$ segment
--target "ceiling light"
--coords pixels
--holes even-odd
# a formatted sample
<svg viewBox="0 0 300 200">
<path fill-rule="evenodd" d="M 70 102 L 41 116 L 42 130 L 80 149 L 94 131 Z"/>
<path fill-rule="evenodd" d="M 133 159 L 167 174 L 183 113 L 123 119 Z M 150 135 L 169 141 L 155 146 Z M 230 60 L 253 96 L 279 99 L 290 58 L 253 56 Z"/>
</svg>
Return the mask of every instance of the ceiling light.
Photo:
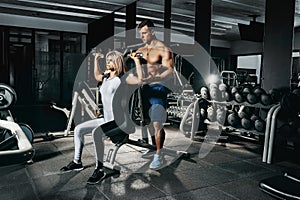
<svg viewBox="0 0 300 200">
<path fill-rule="evenodd" d="M 76 12 L 71 12 L 58 10 L 54 10 L 41 8 L 28 7 L 28 6 L 15 5 L 3 3 L 0 3 L 0 7 L 8 8 L 13 9 L 17 9 L 29 11 L 38 12 L 53 14 L 64 15 L 72 16 L 77 17 L 81 17 L 95 19 L 99 19 L 101 16 L 98 15 L 84 14 Z"/>
<path fill-rule="evenodd" d="M 125 19 L 115 18 L 114 21 L 117 22 L 126 23 L 126 20 Z"/>
<path fill-rule="evenodd" d="M 227 29 L 220 27 L 211 27 L 211 29 L 222 31 L 226 31 Z"/>
<path fill-rule="evenodd" d="M 244 3 L 237 2 L 230 0 L 220 0 L 227 3 L 229 3 L 234 4 L 238 6 L 241 6 L 250 8 L 259 10 L 263 10 L 263 8 L 260 8 L 256 6 L 248 5 Z"/>
<path fill-rule="evenodd" d="M 143 15 L 136 15 L 137 18 L 150 19 L 150 20 L 159 21 L 163 22 L 164 20 L 161 18 L 152 17 Z"/>
<path fill-rule="evenodd" d="M 87 1 L 94 2 L 104 4 L 114 5 L 117 6 L 122 6 L 122 7 L 127 5 L 125 4 L 123 4 L 111 2 L 100 0 L 89 0 Z"/>
<path fill-rule="evenodd" d="M 123 12 L 115 12 L 116 15 L 125 16 L 127 15 Z"/>
<path fill-rule="evenodd" d="M 232 25 L 224 24 L 215 22 L 211 23 L 214 25 L 212 26 L 224 28 L 227 29 L 232 29 Z"/>
<path fill-rule="evenodd" d="M 211 34 L 213 35 L 222 36 L 227 34 L 224 32 L 220 32 L 212 31 Z"/>
<path fill-rule="evenodd" d="M 64 8 L 68 8 L 81 10 L 97 12 L 104 13 L 111 13 L 112 11 L 100 9 L 87 7 L 80 6 L 76 6 L 68 4 L 57 3 L 51 2 L 40 1 L 32 0 L 17 0 L 21 2 L 26 2 L 35 4 L 46 5 L 54 6 Z"/>
</svg>

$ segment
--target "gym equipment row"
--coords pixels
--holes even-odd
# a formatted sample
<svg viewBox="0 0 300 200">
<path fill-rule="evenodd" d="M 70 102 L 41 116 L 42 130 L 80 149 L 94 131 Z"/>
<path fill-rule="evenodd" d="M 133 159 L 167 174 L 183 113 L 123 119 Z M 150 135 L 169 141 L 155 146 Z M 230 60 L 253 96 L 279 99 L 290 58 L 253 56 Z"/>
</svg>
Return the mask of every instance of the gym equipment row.
<svg viewBox="0 0 300 200">
<path fill-rule="evenodd" d="M 33 138 L 34 138 L 34 134 L 31 128 L 27 124 L 19 123 L 19 124 L 15 122 L 11 113 L 9 109 L 12 105 L 16 103 L 17 99 L 17 95 L 13 88 L 5 84 L 1 83 L 0 86 L 0 112 L 1 116 L 0 121 L 0 165 L 6 165 L 22 163 L 30 162 L 34 155 L 34 150 L 32 146 Z"/>
<path fill-rule="evenodd" d="M 266 125 L 265 118 L 261 113 L 262 112 L 266 113 L 274 104 L 275 100 L 273 100 L 271 94 L 267 94 L 262 88 L 250 86 L 249 85 L 236 87 L 235 86 L 229 87 L 227 84 L 221 83 L 219 85 L 215 84 L 210 84 L 210 90 L 206 87 L 202 87 L 199 94 L 192 94 L 184 91 L 182 94 L 172 94 L 169 98 L 175 102 L 168 107 L 167 111 L 168 115 L 168 119 L 176 122 L 185 121 L 181 127 L 181 130 L 192 138 L 201 130 L 195 130 L 194 127 L 199 126 L 202 131 L 207 127 L 202 123 L 217 125 L 229 132 L 239 131 L 248 138 L 256 138 L 260 139 L 264 134 Z M 233 82 L 235 82 L 235 76 L 233 76 Z M 257 101 L 261 98 L 260 102 Z"/>
</svg>

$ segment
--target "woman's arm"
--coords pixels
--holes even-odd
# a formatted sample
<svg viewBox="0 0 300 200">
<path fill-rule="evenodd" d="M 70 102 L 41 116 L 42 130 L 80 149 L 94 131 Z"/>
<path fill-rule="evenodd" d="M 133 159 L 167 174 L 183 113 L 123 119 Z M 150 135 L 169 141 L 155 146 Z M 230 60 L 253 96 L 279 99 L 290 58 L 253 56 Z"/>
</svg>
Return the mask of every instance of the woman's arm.
<svg viewBox="0 0 300 200">
<path fill-rule="evenodd" d="M 132 73 L 130 73 L 126 78 L 126 83 L 130 85 L 136 85 L 141 84 L 141 80 L 139 80 L 137 76 L 136 76 Z"/>
<path fill-rule="evenodd" d="M 103 55 L 100 53 L 96 53 L 94 60 L 94 75 L 95 79 L 99 82 L 102 82 L 104 77 L 103 73 L 102 72 L 99 68 L 98 66 L 99 62 L 99 58 Z"/>
</svg>

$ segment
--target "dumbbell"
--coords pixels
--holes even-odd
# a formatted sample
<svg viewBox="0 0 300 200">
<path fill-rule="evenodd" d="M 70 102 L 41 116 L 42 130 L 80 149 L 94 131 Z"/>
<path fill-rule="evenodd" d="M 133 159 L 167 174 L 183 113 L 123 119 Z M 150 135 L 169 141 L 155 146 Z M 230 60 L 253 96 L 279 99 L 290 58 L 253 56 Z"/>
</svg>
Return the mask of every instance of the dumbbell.
<svg viewBox="0 0 300 200">
<path fill-rule="evenodd" d="M 201 87 L 200 92 L 201 97 L 205 99 L 208 99 L 209 97 L 208 88 L 206 87 Z"/>
<path fill-rule="evenodd" d="M 241 125 L 244 129 L 248 130 L 252 128 L 253 124 L 253 123 L 250 119 L 246 118 L 242 118 L 241 121 Z"/>
<path fill-rule="evenodd" d="M 259 100 L 261 95 L 262 94 L 266 94 L 265 90 L 262 88 L 258 86 L 256 87 L 251 91 L 256 95 L 256 96 Z"/>
<path fill-rule="evenodd" d="M 245 98 L 247 95 L 247 94 L 251 93 L 252 89 L 251 86 L 247 85 L 245 85 L 242 90 L 242 93 Z"/>
<path fill-rule="evenodd" d="M 232 112 L 234 113 L 229 114 L 227 118 L 227 120 L 228 124 L 234 127 L 237 127 L 240 123 L 240 119 L 237 114 L 238 113 Z"/>
<path fill-rule="evenodd" d="M 271 96 L 271 100 L 274 102 L 279 102 L 282 96 L 282 93 L 279 89 L 275 88 L 271 88 L 273 89 L 269 90 L 268 94 Z"/>
<path fill-rule="evenodd" d="M 254 123 L 258 118 L 259 120 L 259 116 L 255 115 L 257 114 L 252 114 L 250 118 L 250 120 Z"/>
<path fill-rule="evenodd" d="M 222 101 L 226 100 L 227 85 L 224 83 L 220 83 L 219 85 L 219 89 L 221 94 L 220 97 Z"/>
<path fill-rule="evenodd" d="M 253 93 L 251 92 L 247 94 L 246 98 L 247 102 L 251 104 L 255 104 L 258 103 L 258 99 L 257 96 Z"/>
<path fill-rule="evenodd" d="M 234 100 L 239 103 L 240 103 L 244 102 L 244 98 L 242 94 L 238 91 L 234 93 Z"/>
<path fill-rule="evenodd" d="M 266 106 L 271 105 L 273 102 L 272 98 L 270 94 L 261 94 L 260 99 L 261 104 L 262 104 Z"/>
<path fill-rule="evenodd" d="M 216 115 L 216 119 L 218 123 L 224 125 L 226 120 L 226 110 L 223 108 L 218 108 L 216 112 L 217 113 Z"/>
<path fill-rule="evenodd" d="M 220 96 L 221 96 L 220 92 L 218 88 L 212 88 L 210 91 L 210 96 L 212 100 L 220 100 Z"/>
<path fill-rule="evenodd" d="M 213 88 L 218 89 L 218 85 L 215 83 L 210 83 L 209 88 L 209 90 L 212 90 Z"/>
<path fill-rule="evenodd" d="M 265 130 L 266 125 L 265 121 L 261 119 L 256 119 L 258 120 L 255 120 L 254 124 L 254 128 L 259 132 L 264 132 Z"/>
<path fill-rule="evenodd" d="M 181 118 L 182 118 L 187 111 L 185 107 L 179 107 L 178 110 L 177 114 L 176 112 L 176 117 Z"/>
<path fill-rule="evenodd" d="M 232 100 L 232 96 L 229 91 L 226 91 L 224 95 L 225 95 L 225 101 L 229 102 L 230 101 Z"/>
<path fill-rule="evenodd" d="M 214 108 L 212 107 L 208 107 L 207 110 L 207 119 L 212 122 L 216 120 L 216 112 Z"/>
<path fill-rule="evenodd" d="M 237 92 L 239 91 L 238 87 L 234 86 L 231 88 L 231 94 L 233 95 Z"/>
<path fill-rule="evenodd" d="M 244 118 L 249 118 L 250 116 L 250 108 L 246 106 L 242 105 L 238 111 L 238 115 L 241 119 Z"/>
</svg>

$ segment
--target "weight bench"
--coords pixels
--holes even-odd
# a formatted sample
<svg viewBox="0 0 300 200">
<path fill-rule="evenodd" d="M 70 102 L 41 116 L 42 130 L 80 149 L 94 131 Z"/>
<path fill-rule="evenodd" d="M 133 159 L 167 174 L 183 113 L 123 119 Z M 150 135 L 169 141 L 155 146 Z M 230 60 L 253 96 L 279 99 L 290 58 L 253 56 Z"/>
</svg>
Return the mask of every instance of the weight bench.
<svg viewBox="0 0 300 200">
<path fill-rule="evenodd" d="M 263 191 L 277 198 L 284 199 L 300 199 L 300 171 L 293 170 L 289 170 L 291 171 L 287 172 L 283 175 L 279 175 L 275 176 L 262 180 L 259 184 L 259 188 Z"/>
<path fill-rule="evenodd" d="M 105 159 L 104 160 L 104 166 L 109 169 L 114 170 L 120 171 L 120 166 L 116 165 L 115 162 L 116 156 L 118 152 L 118 151 L 122 145 L 127 144 L 136 146 L 148 149 L 155 150 L 156 150 L 156 147 L 150 144 L 145 142 L 142 140 L 133 140 L 129 138 L 130 135 L 124 132 L 120 129 L 118 127 L 118 130 L 113 130 L 116 138 L 117 137 L 119 138 L 117 139 L 113 138 L 115 137 L 110 137 L 111 140 L 114 144 L 114 146 L 109 149 Z M 161 151 L 162 154 L 168 155 L 176 157 L 182 157 L 189 158 L 190 154 L 184 151 L 178 151 L 168 148 L 164 147 Z M 110 132 L 106 133 L 109 134 L 109 133 Z"/>
<path fill-rule="evenodd" d="M 21 163 L 26 163 L 24 162 L 31 160 L 34 155 L 34 150 L 31 144 L 26 135 L 18 124 L 14 122 L 4 120 L 0 120 L 0 128 L 3 128 L 11 131 L 12 135 L 5 140 L 1 142 L 0 141 L 0 146 L 4 148 L 0 150 L 0 165 L 7 165 Z M 19 147 L 17 149 L 13 149 L 7 148 L 5 147 L 11 146 L 15 146 L 15 145 Z"/>
</svg>

